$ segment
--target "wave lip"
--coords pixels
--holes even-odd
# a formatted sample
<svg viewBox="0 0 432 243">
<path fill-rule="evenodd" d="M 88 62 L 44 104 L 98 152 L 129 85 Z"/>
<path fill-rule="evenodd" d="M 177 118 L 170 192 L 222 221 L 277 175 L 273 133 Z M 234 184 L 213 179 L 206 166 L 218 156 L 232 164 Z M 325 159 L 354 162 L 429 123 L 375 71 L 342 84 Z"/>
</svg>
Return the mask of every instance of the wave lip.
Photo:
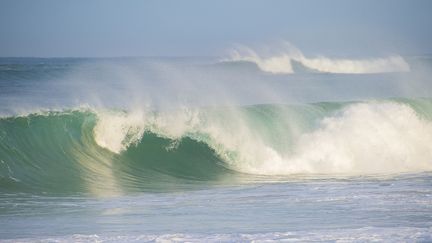
<svg viewBox="0 0 432 243">
<path fill-rule="evenodd" d="M 232 50 L 229 58 L 222 60 L 225 62 L 248 62 L 255 63 L 262 71 L 277 74 L 288 74 L 295 73 L 295 69 L 292 62 L 296 62 L 308 69 L 319 72 L 342 74 L 367 74 L 380 73 L 403 72 L 410 72 L 410 65 L 406 62 L 404 58 L 398 55 L 393 55 L 386 57 L 361 59 L 331 58 L 323 56 L 311 57 L 307 57 L 298 49 L 290 45 L 286 51 L 268 56 L 264 56 L 260 55 L 255 51 L 247 47 L 243 47 L 238 50 Z"/>
</svg>

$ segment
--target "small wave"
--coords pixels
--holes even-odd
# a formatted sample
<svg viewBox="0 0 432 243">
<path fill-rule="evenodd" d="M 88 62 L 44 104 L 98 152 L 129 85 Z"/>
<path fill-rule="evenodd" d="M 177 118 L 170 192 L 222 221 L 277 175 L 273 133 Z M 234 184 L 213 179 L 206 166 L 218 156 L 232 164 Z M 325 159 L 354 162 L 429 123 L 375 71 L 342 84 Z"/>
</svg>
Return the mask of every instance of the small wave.
<svg viewBox="0 0 432 243">
<path fill-rule="evenodd" d="M 323 56 L 311 57 L 307 57 L 298 49 L 289 44 L 285 51 L 275 54 L 263 56 L 258 54 L 256 51 L 246 47 L 239 48 L 238 50 L 232 50 L 229 58 L 222 60 L 225 62 L 250 62 L 254 63 L 263 71 L 278 74 L 288 74 L 295 73 L 294 62 L 298 63 L 307 69 L 319 72 L 346 74 L 363 74 L 380 73 L 403 72 L 410 72 L 410 65 L 400 55 L 394 55 L 386 57 L 359 59 L 331 58 Z"/>
</svg>

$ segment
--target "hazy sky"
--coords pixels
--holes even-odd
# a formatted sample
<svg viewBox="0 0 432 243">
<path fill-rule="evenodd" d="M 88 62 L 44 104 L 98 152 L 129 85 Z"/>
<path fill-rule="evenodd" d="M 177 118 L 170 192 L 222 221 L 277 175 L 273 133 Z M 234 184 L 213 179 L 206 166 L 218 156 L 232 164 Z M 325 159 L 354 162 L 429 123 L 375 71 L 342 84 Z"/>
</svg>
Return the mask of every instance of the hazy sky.
<svg viewBox="0 0 432 243">
<path fill-rule="evenodd" d="M 360 0 L 356 1 L 344 0 L 283 0 L 279 1 L 265 0 L 215 0 L 211 1 L 199 0 L 139 0 L 73 0 L 0 0 L 0 56 L 183 56 L 195 56 L 220 55 L 235 44 L 264 45 L 282 40 L 289 41 L 306 53 L 323 54 L 329 53 L 337 55 L 346 53 L 409 54 L 432 53 L 432 0 Z"/>
</svg>

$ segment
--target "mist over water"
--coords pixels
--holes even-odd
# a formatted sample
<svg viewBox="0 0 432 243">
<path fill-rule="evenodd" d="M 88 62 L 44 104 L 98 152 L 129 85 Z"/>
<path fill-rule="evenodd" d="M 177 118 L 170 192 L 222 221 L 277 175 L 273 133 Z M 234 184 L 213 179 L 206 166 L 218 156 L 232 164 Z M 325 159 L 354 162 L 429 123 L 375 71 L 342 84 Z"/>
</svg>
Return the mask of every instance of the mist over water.
<svg viewBox="0 0 432 243">
<path fill-rule="evenodd" d="M 2 59 L 1 81 L 3 85 L 1 114 L 9 120 L 18 115 L 32 122 L 30 115 L 49 122 L 72 112 L 92 120 L 85 134 L 96 145 L 95 150 L 106 150 L 119 155 L 139 145 L 147 132 L 171 141 L 169 147 L 174 151 L 185 137 L 204 144 L 228 169 L 243 173 L 262 175 L 286 175 L 307 173 L 318 174 L 345 174 L 349 175 L 412 172 L 427 171 L 431 169 L 430 141 L 430 92 L 428 74 L 431 64 L 431 58 L 393 56 L 368 58 L 335 58 L 322 56 L 308 57 L 291 44 L 283 43 L 281 48 L 276 48 L 265 55 L 244 46 L 231 51 L 231 56 L 222 58 L 146 58 L 74 59 Z M 52 131 L 42 135 L 48 140 L 56 132 Z M 87 124 L 85 119 L 75 124 L 79 127 Z"/>
<path fill-rule="evenodd" d="M 183 107 L 247 105 L 256 104 L 279 104 L 306 103 L 330 101 L 352 101 L 399 97 L 413 98 L 430 96 L 430 58 L 410 56 L 402 57 L 396 54 L 367 57 L 325 57 L 318 54 L 306 56 L 299 50 L 291 45 L 286 44 L 274 51 L 263 51 L 242 47 L 230 50 L 226 57 L 190 58 L 154 58 L 56 59 L 2 59 L 2 78 L 4 85 L 2 91 L 2 106 L 0 111 L 2 115 L 36 112 L 40 110 L 71 108 L 84 106 L 132 110 L 139 109 L 158 109 Z"/>
</svg>

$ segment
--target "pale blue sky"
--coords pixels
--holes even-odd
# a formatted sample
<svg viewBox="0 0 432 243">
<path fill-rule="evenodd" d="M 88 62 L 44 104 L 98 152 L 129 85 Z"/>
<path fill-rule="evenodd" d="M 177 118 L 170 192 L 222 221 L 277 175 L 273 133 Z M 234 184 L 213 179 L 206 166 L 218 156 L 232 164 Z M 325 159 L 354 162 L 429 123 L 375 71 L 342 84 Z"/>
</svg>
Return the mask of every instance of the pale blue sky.
<svg viewBox="0 0 432 243">
<path fill-rule="evenodd" d="M 286 0 L 282 1 L 264 0 L 220 0 L 216 1 L 194 0 L 162 0 L 148 1 L 128 0 L 124 1 L 116 0 L 0 0 L 0 56 L 137 56 L 197 56 L 220 55 L 235 44 L 262 45 L 281 40 L 289 41 L 307 53 L 326 54 L 362 53 L 381 54 L 390 53 L 413 54 L 432 53 L 432 0 L 328 0 L 324 1 L 304 0 Z"/>
</svg>

